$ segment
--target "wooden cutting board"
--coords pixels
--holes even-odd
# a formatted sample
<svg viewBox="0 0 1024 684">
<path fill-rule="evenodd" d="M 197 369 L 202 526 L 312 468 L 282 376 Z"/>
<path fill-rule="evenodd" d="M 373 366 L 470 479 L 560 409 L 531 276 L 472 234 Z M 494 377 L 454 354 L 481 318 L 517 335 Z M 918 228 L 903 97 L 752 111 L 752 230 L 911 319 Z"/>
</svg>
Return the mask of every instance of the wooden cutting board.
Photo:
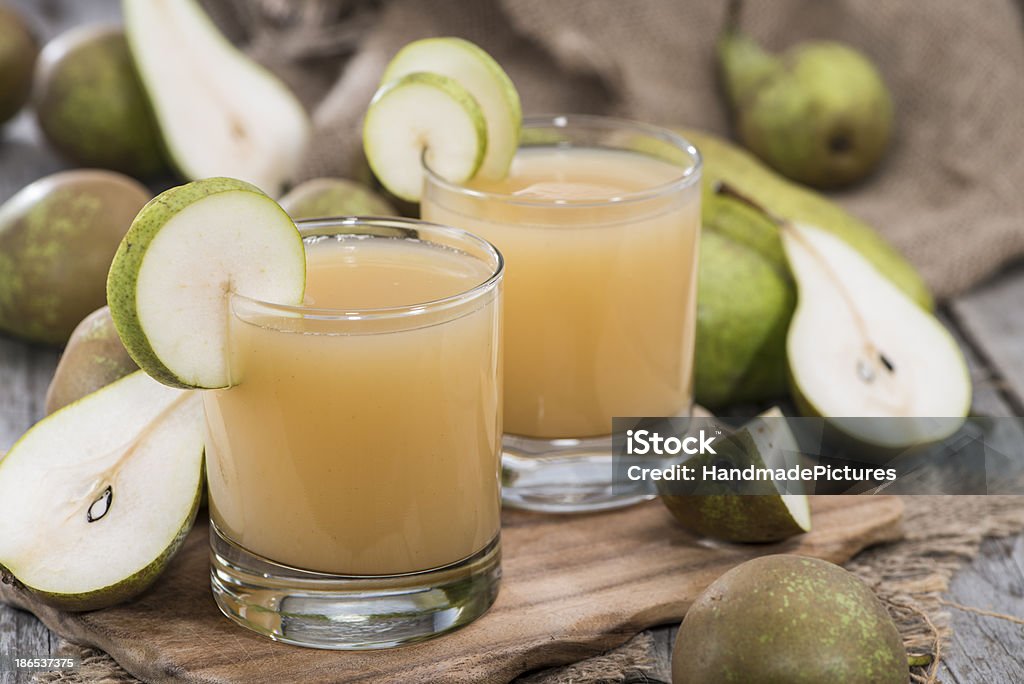
<svg viewBox="0 0 1024 684">
<path fill-rule="evenodd" d="M 577 661 L 615 647 L 649 626 L 679 621 L 696 596 L 724 571 L 753 556 L 782 552 L 805 554 L 841 563 L 869 545 L 898 539 L 902 502 L 893 496 L 813 497 L 814 531 L 797 539 L 774 545 L 734 545 L 701 541 L 678 528 L 658 501 L 604 514 L 560 517 L 505 511 L 503 522 L 504 580 L 498 600 L 489 613 L 463 630 L 433 641 L 386 651 L 345 653 L 311 650 L 275 643 L 234 625 L 219 614 L 209 590 L 207 523 L 198 524 L 164 576 L 146 594 L 128 605 L 84 614 L 56 612 L 8 585 L 0 585 L 0 599 L 35 613 L 50 628 L 69 639 L 106 650 L 129 672 L 146 681 L 203 683 L 358 682 L 390 683 L 429 682 L 506 682 L 524 671 Z"/>
</svg>

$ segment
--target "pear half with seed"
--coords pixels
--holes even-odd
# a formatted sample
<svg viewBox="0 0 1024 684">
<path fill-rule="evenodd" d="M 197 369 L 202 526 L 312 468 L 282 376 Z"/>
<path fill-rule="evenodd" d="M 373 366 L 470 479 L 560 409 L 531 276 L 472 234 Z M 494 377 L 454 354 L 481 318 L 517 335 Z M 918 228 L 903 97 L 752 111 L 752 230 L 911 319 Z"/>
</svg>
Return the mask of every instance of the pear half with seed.
<svg viewBox="0 0 1024 684">
<path fill-rule="evenodd" d="M 138 371 L 48 416 L 27 432 L 0 463 L 0 572 L 51 605 L 73 611 L 100 609 L 131 599 L 151 585 L 179 549 L 195 519 L 203 483 L 203 424 L 201 398 L 197 393 L 168 388 Z"/>
<path fill-rule="evenodd" d="M 794 398 L 804 415 L 828 417 L 830 425 L 866 448 L 860 455 L 870 457 L 873 450 L 896 450 L 943 439 L 959 429 L 971 406 L 971 382 L 966 362 L 955 340 L 936 318 L 919 307 L 846 242 L 825 231 L 807 224 L 783 222 L 780 227 L 785 253 L 797 283 L 798 303 L 787 335 L 787 352 Z"/>
</svg>

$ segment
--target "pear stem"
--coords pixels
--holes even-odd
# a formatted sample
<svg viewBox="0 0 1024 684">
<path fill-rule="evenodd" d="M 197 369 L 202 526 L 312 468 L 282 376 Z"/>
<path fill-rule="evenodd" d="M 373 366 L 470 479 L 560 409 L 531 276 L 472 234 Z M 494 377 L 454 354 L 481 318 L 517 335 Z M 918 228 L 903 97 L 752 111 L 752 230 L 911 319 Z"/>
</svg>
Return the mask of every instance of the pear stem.
<svg viewBox="0 0 1024 684">
<path fill-rule="evenodd" d="M 872 370 L 880 365 L 891 374 L 895 371 L 895 367 L 891 361 L 872 340 L 865 321 L 858 311 L 850 294 L 844 284 L 836 279 L 836 286 L 846 304 L 865 343 L 866 358 L 858 366 L 856 371 L 859 378 L 870 385 L 878 377 Z M 767 217 L 771 221 L 782 231 L 786 232 L 797 241 L 822 267 L 826 272 L 830 272 L 828 265 L 818 251 L 803 238 L 792 226 L 791 221 L 771 212 L 761 204 L 727 182 L 719 181 L 714 186 L 715 194 L 735 199 Z"/>
</svg>

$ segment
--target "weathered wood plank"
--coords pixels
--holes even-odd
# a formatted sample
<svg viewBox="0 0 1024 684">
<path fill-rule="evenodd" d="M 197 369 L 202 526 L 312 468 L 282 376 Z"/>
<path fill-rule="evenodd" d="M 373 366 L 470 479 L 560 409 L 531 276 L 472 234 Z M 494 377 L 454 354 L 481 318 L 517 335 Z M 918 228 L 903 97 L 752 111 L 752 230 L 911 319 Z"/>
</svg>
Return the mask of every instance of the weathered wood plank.
<svg viewBox="0 0 1024 684">
<path fill-rule="evenodd" d="M 952 302 L 950 308 L 952 317 L 973 347 L 979 351 L 983 361 L 990 365 L 995 373 L 994 380 L 1013 411 L 1013 415 L 1024 415 L 1024 346 L 1021 342 L 1024 338 L 1024 263 L 1008 270 L 991 281 Z"/>
<path fill-rule="evenodd" d="M 954 634 L 944 661 L 942 681 L 963 684 L 982 682 L 995 684 L 1024 682 L 1024 627 L 1007 621 L 952 609 Z M 990 540 L 984 543 L 981 555 L 958 574 L 952 583 L 948 598 L 963 605 L 1010 615 L 1024 619 L 1024 536 L 1001 540 Z"/>
<path fill-rule="evenodd" d="M 25 430 L 42 417 L 45 393 L 59 357 L 59 350 L 36 348 L 16 340 L 0 336 L 0 451 L 6 451 Z"/>
<path fill-rule="evenodd" d="M 12 659 L 16 657 L 30 658 L 51 656 L 56 646 L 55 640 L 49 631 L 32 614 L 3 606 L 0 612 L 0 684 L 25 684 L 31 680 L 32 673 L 27 670 L 14 670 Z"/>
<path fill-rule="evenodd" d="M 59 354 L 56 350 L 34 348 L 16 340 L 0 337 L 0 453 L 10 447 L 24 431 L 43 415 L 42 401 Z M 10 659 L 15 656 L 30 657 L 50 655 L 55 645 L 49 631 L 31 614 L 0 605 L 0 684 L 21 684 L 31 681 L 31 672 L 13 670 Z"/>
</svg>

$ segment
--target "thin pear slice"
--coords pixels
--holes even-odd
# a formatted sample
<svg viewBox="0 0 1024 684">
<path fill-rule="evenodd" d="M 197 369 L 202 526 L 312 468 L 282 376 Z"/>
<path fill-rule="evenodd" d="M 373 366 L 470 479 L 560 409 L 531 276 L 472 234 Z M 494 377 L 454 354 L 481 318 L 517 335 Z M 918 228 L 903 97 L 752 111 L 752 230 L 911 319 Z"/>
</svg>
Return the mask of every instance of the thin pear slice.
<svg viewBox="0 0 1024 684">
<path fill-rule="evenodd" d="M 363 140 L 367 161 L 380 182 L 394 195 L 409 202 L 418 202 L 422 193 L 424 178 L 424 162 L 434 172 L 452 183 L 464 183 L 474 176 L 484 159 L 488 144 L 486 121 L 482 110 L 470 92 L 453 79 L 433 73 L 416 72 L 408 74 L 381 87 L 374 96 L 364 121 Z"/>
<path fill-rule="evenodd" d="M 487 153 L 476 176 L 486 180 L 500 180 L 506 176 L 519 143 L 519 134 L 522 118 L 520 99 L 512 81 L 496 60 L 474 43 L 456 37 L 425 38 L 408 44 L 399 51 L 387 66 L 381 81 L 383 85 L 410 73 L 429 72 L 452 78 L 467 90 L 478 103 L 486 119 L 487 133 Z"/>
<path fill-rule="evenodd" d="M 200 395 L 162 386 L 142 372 L 136 372 L 52 414 L 27 432 L 0 463 L 0 563 L 19 583 L 52 605 L 69 610 L 93 610 L 126 601 L 148 588 L 174 555 L 194 523 L 203 483 L 203 415 Z"/>
<path fill-rule="evenodd" d="M 123 13 L 129 46 L 171 161 L 188 180 L 225 175 L 247 180 L 275 198 L 297 169 L 311 136 L 311 123 L 302 105 L 284 84 L 229 43 L 195 0 L 123 0 Z"/>
<path fill-rule="evenodd" d="M 302 238 L 293 221 L 278 204 L 254 186 L 232 178 L 212 178 L 169 189 L 147 204 L 135 219 L 113 259 L 107 282 L 107 297 L 112 316 L 122 342 L 139 367 L 164 384 L 182 388 L 222 388 L 233 384 L 228 363 L 227 338 L 230 296 L 236 292 L 258 300 L 287 305 L 301 304 L 305 285 L 305 253 Z"/>
<path fill-rule="evenodd" d="M 692 493 L 674 492 L 672 484 L 660 482 L 662 501 L 682 526 L 700 535 L 732 542 L 759 543 L 779 541 L 811 530 L 811 515 L 807 496 L 802 492 L 789 491 L 774 482 L 762 481 L 746 484 L 745 494 L 736 493 L 734 483 L 701 479 Z M 757 468 L 788 469 L 798 465 L 799 446 L 782 413 L 775 407 L 745 425 L 716 446 L 717 453 L 691 458 L 685 463 L 701 472 L 704 466 L 722 467 L 725 463 L 734 468 L 741 469 L 751 466 Z"/>
<path fill-rule="evenodd" d="M 837 428 L 863 442 L 885 448 L 900 448 L 942 439 L 959 428 L 971 405 L 971 383 L 965 360 L 955 340 L 937 319 L 920 308 L 846 242 L 812 225 L 783 222 L 781 234 L 786 255 L 797 283 L 798 303 L 787 335 L 787 352 L 794 394 L 805 413 L 828 417 Z M 877 418 L 898 418 L 902 420 L 871 420 Z"/>
</svg>

